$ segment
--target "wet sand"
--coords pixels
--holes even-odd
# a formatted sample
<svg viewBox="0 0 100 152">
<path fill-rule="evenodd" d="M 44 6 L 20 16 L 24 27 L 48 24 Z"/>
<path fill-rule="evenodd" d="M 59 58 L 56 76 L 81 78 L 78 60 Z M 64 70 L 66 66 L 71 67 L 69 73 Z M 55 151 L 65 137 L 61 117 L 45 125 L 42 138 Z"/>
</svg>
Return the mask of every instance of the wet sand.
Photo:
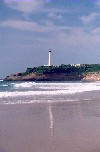
<svg viewBox="0 0 100 152">
<path fill-rule="evenodd" d="M 100 102 L 98 101 L 72 101 L 74 102 L 56 103 L 42 103 L 11 105 L 0 105 L 0 152 L 100 152 Z"/>
</svg>

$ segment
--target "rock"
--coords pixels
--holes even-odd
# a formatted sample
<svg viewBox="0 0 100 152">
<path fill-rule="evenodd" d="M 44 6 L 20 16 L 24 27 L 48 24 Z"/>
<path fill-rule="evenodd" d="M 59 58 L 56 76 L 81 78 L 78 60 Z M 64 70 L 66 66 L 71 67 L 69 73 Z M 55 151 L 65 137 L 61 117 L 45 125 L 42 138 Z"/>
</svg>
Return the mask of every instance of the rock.
<svg viewBox="0 0 100 152">
<path fill-rule="evenodd" d="M 9 81 L 75 81 L 80 80 L 84 77 L 83 76 L 78 74 L 72 73 L 69 74 L 65 73 L 59 73 L 45 74 L 39 74 L 31 73 L 33 74 L 29 74 L 25 76 L 20 75 L 16 74 L 11 75 L 6 77 L 4 80 Z"/>
</svg>

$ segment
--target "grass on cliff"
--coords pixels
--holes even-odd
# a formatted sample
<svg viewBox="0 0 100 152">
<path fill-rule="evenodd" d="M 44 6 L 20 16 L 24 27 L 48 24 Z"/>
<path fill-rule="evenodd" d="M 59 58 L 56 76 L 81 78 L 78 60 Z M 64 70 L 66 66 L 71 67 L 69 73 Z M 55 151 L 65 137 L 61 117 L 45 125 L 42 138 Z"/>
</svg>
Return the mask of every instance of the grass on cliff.
<svg viewBox="0 0 100 152">
<path fill-rule="evenodd" d="M 69 73 L 67 74 L 72 73 L 80 74 L 90 72 L 100 72 L 100 64 L 83 64 L 79 66 L 71 66 L 70 64 L 66 65 L 62 64 L 59 66 L 42 66 L 31 68 L 27 68 L 26 72 L 23 73 L 23 76 L 26 75 L 33 73 L 38 74 L 45 74 L 60 73 Z"/>
</svg>

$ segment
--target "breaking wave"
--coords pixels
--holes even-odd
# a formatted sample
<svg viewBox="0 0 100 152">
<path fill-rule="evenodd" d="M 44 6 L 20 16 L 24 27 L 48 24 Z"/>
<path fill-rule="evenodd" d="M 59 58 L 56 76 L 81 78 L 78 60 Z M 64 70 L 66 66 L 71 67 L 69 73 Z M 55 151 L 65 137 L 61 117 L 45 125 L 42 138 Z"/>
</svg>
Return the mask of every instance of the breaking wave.
<svg viewBox="0 0 100 152">
<path fill-rule="evenodd" d="M 13 86 L 13 90 L 10 91 L 9 89 L 5 91 L 1 91 L 0 94 L 0 98 L 17 97 L 31 96 L 35 96 L 50 95 L 65 95 L 70 94 L 81 93 L 87 91 L 93 91 L 100 90 L 100 82 L 82 83 L 84 82 L 69 83 L 71 82 L 67 83 L 66 82 L 64 83 L 43 83 L 27 82 L 22 82 L 20 83 L 3 84 L 1 84 L 5 86 L 9 85 Z M 27 87 L 27 91 L 26 89 Z"/>
<path fill-rule="evenodd" d="M 1 80 L 0 78 L 0 82 L 3 82 L 2 78 Z"/>
<path fill-rule="evenodd" d="M 16 84 L 13 83 L 15 88 L 17 89 L 22 88 L 31 88 L 32 87 L 37 83 L 33 82 L 24 82 L 22 83 L 14 83 Z"/>
</svg>

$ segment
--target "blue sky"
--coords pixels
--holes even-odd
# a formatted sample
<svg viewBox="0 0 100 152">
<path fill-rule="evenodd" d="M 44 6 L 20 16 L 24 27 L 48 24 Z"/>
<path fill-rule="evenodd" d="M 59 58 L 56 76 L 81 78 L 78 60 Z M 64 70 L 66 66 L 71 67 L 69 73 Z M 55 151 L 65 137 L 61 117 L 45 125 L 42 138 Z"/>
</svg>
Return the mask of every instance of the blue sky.
<svg viewBox="0 0 100 152">
<path fill-rule="evenodd" d="M 48 51 L 50 47 L 52 50 L 52 64 L 57 65 L 63 64 L 80 63 L 100 63 L 100 0 L 0 0 L 0 60 L 0 76 L 1 78 L 12 73 L 21 72 L 25 71 L 27 67 L 32 67 L 47 64 L 48 60 Z"/>
</svg>

